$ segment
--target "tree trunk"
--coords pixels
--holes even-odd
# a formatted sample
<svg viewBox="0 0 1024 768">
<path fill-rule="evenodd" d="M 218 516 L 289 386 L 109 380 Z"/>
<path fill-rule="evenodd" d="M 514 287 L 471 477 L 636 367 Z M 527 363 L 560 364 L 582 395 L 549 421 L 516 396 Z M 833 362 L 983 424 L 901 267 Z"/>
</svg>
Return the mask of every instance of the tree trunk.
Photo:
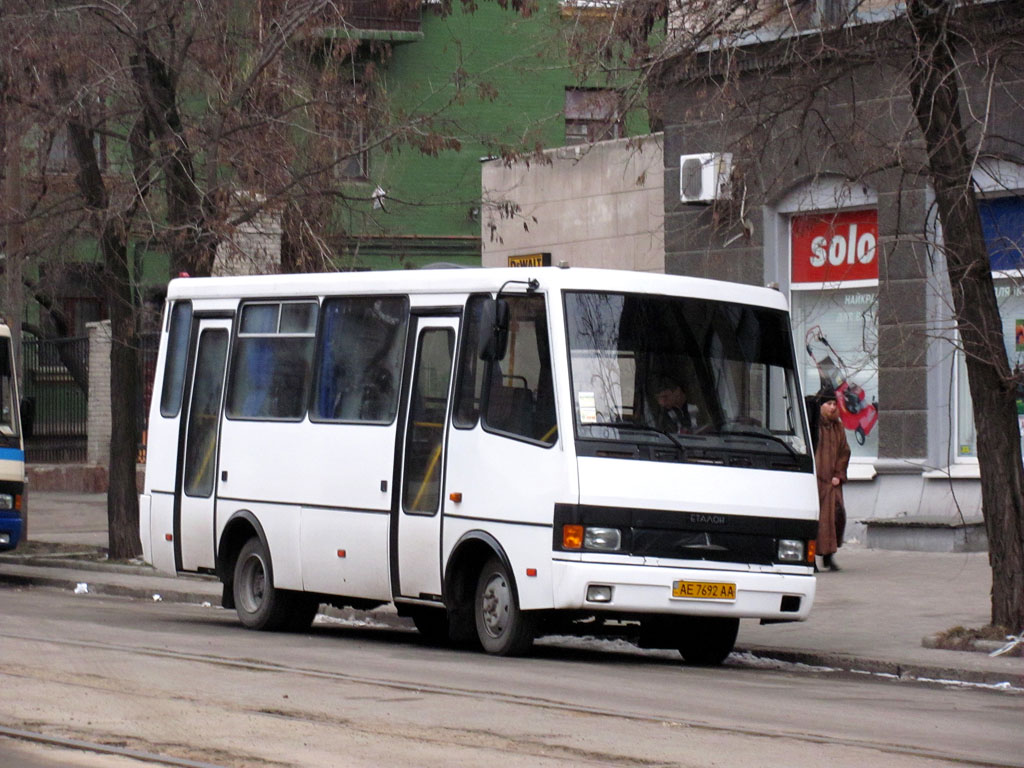
<svg viewBox="0 0 1024 768">
<path fill-rule="evenodd" d="M 115 237 L 110 243 L 104 242 L 103 248 L 105 265 L 110 275 L 109 298 L 112 337 L 110 369 L 111 425 L 108 496 L 107 501 L 109 558 L 114 559 L 128 559 L 140 555 L 138 490 L 136 480 L 136 465 L 138 445 L 138 421 L 137 417 L 139 384 L 135 325 L 128 259 L 128 249 L 124 237 Z"/>
<path fill-rule="evenodd" d="M 204 198 L 196 182 L 193 155 L 185 135 L 177 103 L 177 80 L 168 64 L 151 49 L 144 34 L 138 41 L 137 51 L 131 60 L 131 70 L 139 101 L 143 106 L 149 129 L 156 138 L 165 184 L 168 223 L 170 227 L 170 276 L 175 277 L 182 273 L 198 276 L 210 276 L 217 244 L 208 226 Z"/>
<path fill-rule="evenodd" d="M 916 117 L 924 135 L 929 161 L 929 172 L 935 193 L 958 329 L 964 349 L 977 433 L 983 509 L 992 571 L 991 624 L 1015 631 L 1024 628 L 1024 474 L 1016 409 L 1016 388 L 1005 349 L 989 259 L 971 179 L 972 163 L 959 112 L 959 84 L 949 23 L 954 12 L 954 3 L 938 0 L 910 0 L 907 10 L 917 42 L 917 59 L 911 78 L 911 90 Z"/>
<path fill-rule="evenodd" d="M 135 475 L 137 444 L 136 423 L 138 370 L 136 362 L 135 326 L 128 260 L 128 239 L 129 225 L 135 209 L 134 205 L 124 212 L 112 210 L 105 182 L 100 171 L 92 134 L 83 124 L 72 115 L 67 124 L 70 144 L 78 165 L 76 183 L 95 220 L 107 276 L 108 297 L 112 334 L 110 391 L 112 413 L 108 493 L 108 536 L 109 556 L 113 559 L 127 559 L 141 554 L 141 545 L 138 532 L 139 512 Z M 59 70 L 54 73 L 55 84 L 63 91 L 66 86 L 66 76 Z"/>
</svg>

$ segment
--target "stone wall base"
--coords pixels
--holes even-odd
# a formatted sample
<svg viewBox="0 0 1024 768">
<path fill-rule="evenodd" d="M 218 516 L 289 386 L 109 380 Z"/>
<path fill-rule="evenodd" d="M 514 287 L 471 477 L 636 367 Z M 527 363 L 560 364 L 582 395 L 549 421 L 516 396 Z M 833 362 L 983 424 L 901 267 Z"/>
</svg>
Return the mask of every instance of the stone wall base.
<svg viewBox="0 0 1024 768">
<path fill-rule="evenodd" d="M 53 492 L 106 493 L 109 481 L 107 466 L 99 464 L 27 464 L 26 471 L 28 482 L 28 491 L 31 495 L 32 491 Z M 137 469 L 137 486 L 140 492 L 143 487 L 145 467 L 141 464 Z"/>
<path fill-rule="evenodd" d="M 988 548 L 984 522 L 971 520 L 958 523 L 926 518 L 907 518 L 895 519 L 863 520 L 866 527 L 866 544 L 867 548 L 894 550 L 956 553 L 961 552 L 985 552 Z"/>
</svg>

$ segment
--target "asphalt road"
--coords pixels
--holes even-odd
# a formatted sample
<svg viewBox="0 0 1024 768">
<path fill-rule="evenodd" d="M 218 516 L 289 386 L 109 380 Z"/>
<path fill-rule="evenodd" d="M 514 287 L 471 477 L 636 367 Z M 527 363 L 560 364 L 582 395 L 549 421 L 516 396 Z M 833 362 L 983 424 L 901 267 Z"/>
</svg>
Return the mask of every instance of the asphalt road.
<svg viewBox="0 0 1024 768">
<path fill-rule="evenodd" d="M 339 623 L 318 623 L 310 633 L 295 635 L 256 633 L 242 629 L 231 612 L 212 607 L 71 594 L 50 589 L 1 587 L 0 592 L 0 722 L 8 728 L 124 750 L 179 765 L 254 766 L 586 766 L 855 766 L 1024 765 L 1020 747 L 1024 695 L 979 689 L 954 688 L 741 664 L 715 669 L 687 668 L 672 654 L 644 654 L 613 644 L 544 643 L 529 659 L 505 659 L 429 646 L 416 633 Z M 0 739 L 0 765 L 16 766 L 22 742 Z M 127 758 L 100 756 L 98 765 L 133 765 Z"/>
</svg>

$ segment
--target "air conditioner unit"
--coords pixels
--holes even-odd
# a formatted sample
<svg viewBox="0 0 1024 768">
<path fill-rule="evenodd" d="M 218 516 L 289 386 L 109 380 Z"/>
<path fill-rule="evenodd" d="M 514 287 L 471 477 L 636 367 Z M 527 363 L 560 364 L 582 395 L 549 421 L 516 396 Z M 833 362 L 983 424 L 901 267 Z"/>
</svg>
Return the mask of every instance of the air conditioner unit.
<svg viewBox="0 0 1024 768">
<path fill-rule="evenodd" d="M 728 197 L 730 193 L 730 178 L 732 166 L 732 153 L 704 153 L 680 156 L 680 198 L 683 203 L 707 203 Z"/>
</svg>

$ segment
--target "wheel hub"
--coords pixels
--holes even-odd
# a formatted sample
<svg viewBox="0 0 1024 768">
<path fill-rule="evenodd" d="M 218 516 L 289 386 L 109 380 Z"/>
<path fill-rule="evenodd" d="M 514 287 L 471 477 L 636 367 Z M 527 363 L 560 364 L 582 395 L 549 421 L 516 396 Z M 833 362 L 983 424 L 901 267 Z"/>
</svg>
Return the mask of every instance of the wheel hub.
<svg viewBox="0 0 1024 768">
<path fill-rule="evenodd" d="M 496 638 L 501 636 L 506 628 L 509 614 L 510 594 L 506 580 L 499 574 L 494 574 L 487 583 L 481 597 L 482 601 L 481 609 L 484 627 L 489 635 Z"/>
<path fill-rule="evenodd" d="M 253 556 L 248 559 L 243 569 L 244 580 L 242 593 L 246 604 L 245 609 L 250 612 L 254 612 L 259 609 L 264 599 L 266 578 L 262 561 L 257 557 Z"/>
</svg>

